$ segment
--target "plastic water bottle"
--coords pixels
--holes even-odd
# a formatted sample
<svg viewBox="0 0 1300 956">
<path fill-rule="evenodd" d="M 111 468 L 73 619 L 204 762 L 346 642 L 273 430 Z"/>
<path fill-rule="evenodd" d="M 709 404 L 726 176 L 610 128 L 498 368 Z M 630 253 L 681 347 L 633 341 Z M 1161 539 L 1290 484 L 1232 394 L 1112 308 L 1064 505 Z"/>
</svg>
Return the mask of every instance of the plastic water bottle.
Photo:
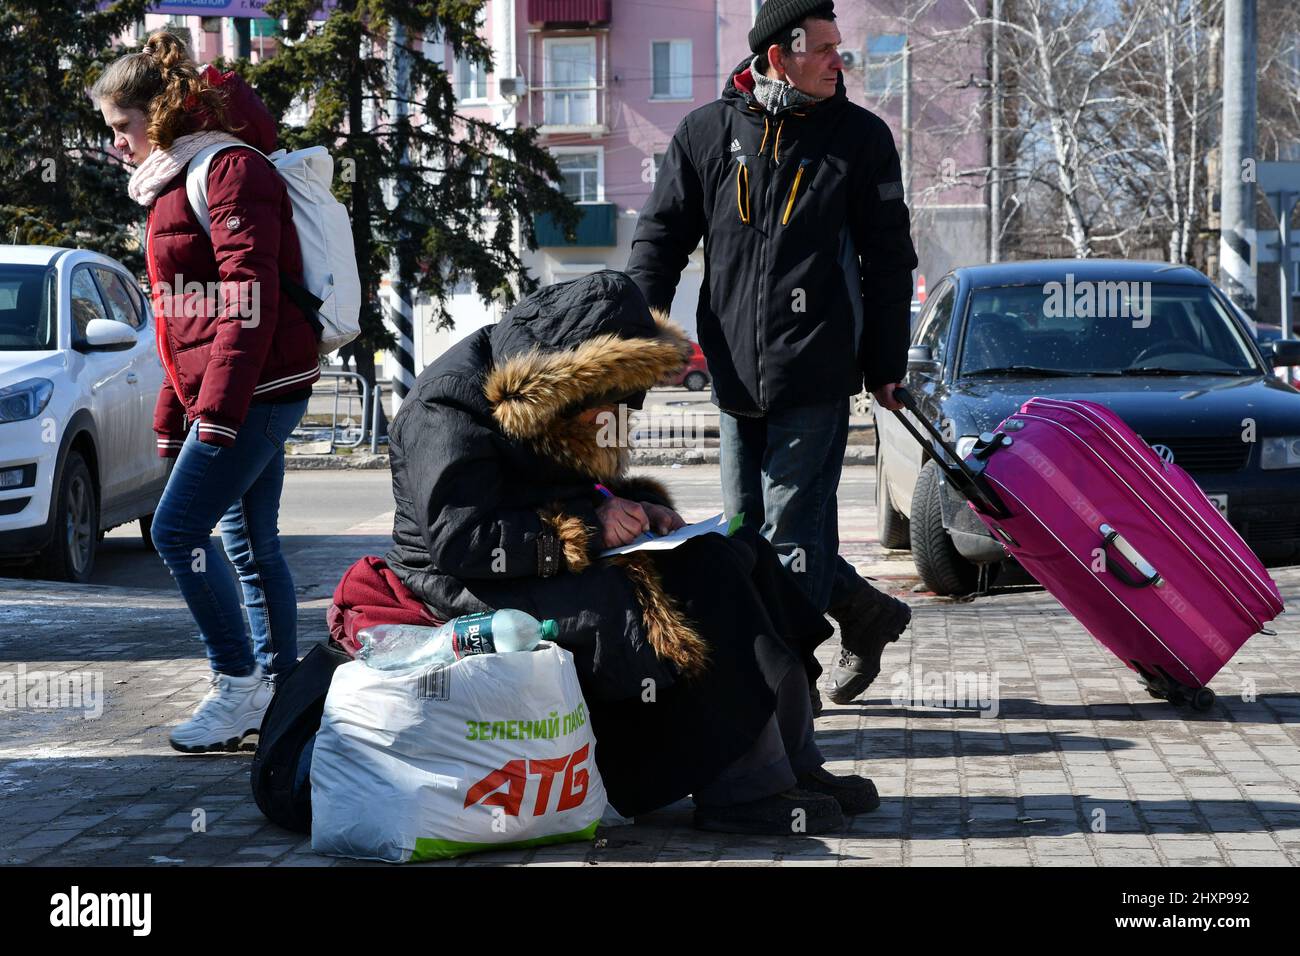
<svg viewBox="0 0 1300 956">
<path fill-rule="evenodd" d="M 459 616 L 438 627 L 392 624 L 363 628 L 357 636 L 362 646 L 358 656 L 367 666 L 379 670 L 396 670 L 432 663 L 449 663 L 470 655 L 533 650 L 541 640 L 554 640 L 559 631 L 555 620 L 539 621 L 524 611 L 512 609 Z"/>
</svg>

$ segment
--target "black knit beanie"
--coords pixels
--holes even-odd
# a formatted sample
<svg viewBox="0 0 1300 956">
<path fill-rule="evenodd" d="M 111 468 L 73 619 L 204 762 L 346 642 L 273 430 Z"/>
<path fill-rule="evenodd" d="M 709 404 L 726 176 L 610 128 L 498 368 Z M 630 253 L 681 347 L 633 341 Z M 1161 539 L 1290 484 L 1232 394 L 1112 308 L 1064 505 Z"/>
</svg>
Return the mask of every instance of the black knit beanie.
<svg viewBox="0 0 1300 956">
<path fill-rule="evenodd" d="M 768 46 L 777 39 L 778 35 L 783 34 L 815 11 L 826 10 L 833 13 L 833 0 L 766 0 L 758 12 L 755 23 L 748 35 L 751 50 L 754 54 L 765 52 Z"/>
</svg>

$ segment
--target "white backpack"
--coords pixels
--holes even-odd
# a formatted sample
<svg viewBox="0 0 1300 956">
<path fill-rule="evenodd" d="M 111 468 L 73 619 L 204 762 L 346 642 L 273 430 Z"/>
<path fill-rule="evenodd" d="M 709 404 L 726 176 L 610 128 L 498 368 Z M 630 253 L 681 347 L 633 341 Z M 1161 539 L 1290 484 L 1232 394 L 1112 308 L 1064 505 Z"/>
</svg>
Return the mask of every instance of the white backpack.
<svg viewBox="0 0 1300 956">
<path fill-rule="evenodd" d="M 287 186 L 304 266 L 304 287 L 282 276 L 286 292 L 317 327 L 319 355 L 326 356 L 347 344 L 358 336 L 361 290 L 349 218 L 345 207 L 330 192 L 334 164 L 326 147 L 318 146 L 292 152 L 281 149 L 265 158 L 271 161 Z M 254 148 L 245 143 L 223 142 L 201 149 L 189 163 L 186 184 L 188 200 L 206 234 L 210 232 L 210 217 L 207 199 L 208 175 L 213 156 L 225 149 L 236 147 Z"/>
</svg>

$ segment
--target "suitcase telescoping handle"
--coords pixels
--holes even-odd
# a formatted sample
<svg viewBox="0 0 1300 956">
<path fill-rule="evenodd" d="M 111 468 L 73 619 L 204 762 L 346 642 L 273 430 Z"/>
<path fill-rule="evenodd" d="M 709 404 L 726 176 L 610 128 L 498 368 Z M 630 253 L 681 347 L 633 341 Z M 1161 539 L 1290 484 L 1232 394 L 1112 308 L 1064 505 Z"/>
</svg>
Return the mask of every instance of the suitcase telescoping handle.
<svg viewBox="0 0 1300 956">
<path fill-rule="evenodd" d="M 921 446 L 929 451 L 937 466 L 956 490 L 989 516 L 1006 517 L 1008 513 L 1004 505 L 980 474 L 976 473 L 921 410 L 909 390 L 901 386 L 894 389 L 893 396 L 904 406 L 904 410 L 895 410 L 894 414 L 903 426 Z M 928 433 L 928 437 L 920 433 L 903 411 L 909 411 Z"/>
</svg>

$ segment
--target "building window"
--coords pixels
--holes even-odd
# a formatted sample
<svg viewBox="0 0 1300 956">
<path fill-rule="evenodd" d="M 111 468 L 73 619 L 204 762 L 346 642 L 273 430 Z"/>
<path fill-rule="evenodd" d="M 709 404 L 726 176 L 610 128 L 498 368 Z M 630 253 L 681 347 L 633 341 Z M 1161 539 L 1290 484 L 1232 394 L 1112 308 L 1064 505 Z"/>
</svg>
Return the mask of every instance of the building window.
<svg viewBox="0 0 1300 956">
<path fill-rule="evenodd" d="M 865 60 L 866 94 L 884 96 L 902 93 L 904 85 L 904 71 L 903 56 L 906 45 L 906 36 L 902 34 L 881 34 L 868 39 Z"/>
<path fill-rule="evenodd" d="M 458 100 L 463 101 L 476 101 L 487 100 L 487 73 L 483 64 L 476 61 L 458 57 L 455 66 L 455 87 Z"/>
<path fill-rule="evenodd" d="M 691 40 L 669 40 L 665 41 L 653 41 L 651 45 L 652 71 L 653 77 L 651 97 L 657 99 L 690 99 L 692 95 L 691 56 Z"/>
<path fill-rule="evenodd" d="M 601 151 L 587 151 L 557 152 L 555 157 L 561 171 L 562 184 L 561 188 L 566 197 L 577 203 L 593 203 L 601 201 Z"/>
<path fill-rule="evenodd" d="M 596 124 L 596 38 L 584 38 L 546 39 L 543 45 L 546 93 L 544 103 L 544 124 L 557 126 L 590 126 Z"/>
</svg>

